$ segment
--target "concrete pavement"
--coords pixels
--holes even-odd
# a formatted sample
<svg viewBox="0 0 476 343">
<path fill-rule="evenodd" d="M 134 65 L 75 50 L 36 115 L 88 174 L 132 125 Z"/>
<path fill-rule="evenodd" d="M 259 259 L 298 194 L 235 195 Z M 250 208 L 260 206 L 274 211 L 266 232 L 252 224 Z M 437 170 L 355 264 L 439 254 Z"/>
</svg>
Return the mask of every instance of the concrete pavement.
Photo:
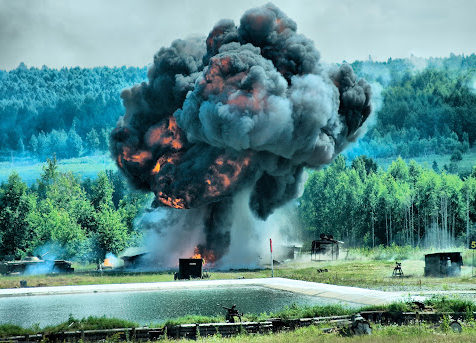
<svg viewBox="0 0 476 343">
<path fill-rule="evenodd" d="M 343 301 L 361 305 L 376 305 L 385 304 L 404 299 L 404 292 L 387 292 L 362 288 L 341 286 L 280 278 L 263 278 L 259 279 L 240 279 L 218 280 L 199 280 L 144 283 L 106 284 L 98 285 L 84 285 L 6 289 L 0 289 L 0 297 L 10 297 L 44 295 L 68 294 L 110 292 L 145 291 L 154 291 L 170 289 L 193 289 L 223 287 L 236 287 L 257 286 L 307 295 Z"/>
</svg>

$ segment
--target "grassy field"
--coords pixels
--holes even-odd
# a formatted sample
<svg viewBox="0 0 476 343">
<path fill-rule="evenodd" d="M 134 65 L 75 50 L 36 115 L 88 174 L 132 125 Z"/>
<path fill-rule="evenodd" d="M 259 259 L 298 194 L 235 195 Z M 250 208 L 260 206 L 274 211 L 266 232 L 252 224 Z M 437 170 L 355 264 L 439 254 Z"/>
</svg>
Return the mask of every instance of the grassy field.
<svg viewBox="0 0 476 343">
<path fill-rule="evenodd" d="M 474 342 L 476 338 L 476 329 L 471 326 L 464 327 L 463 333 L 459 334 L 448 332 L 444 332 L 439 328 L 433 328 L 429 326 L 421 325 L 415 325 L 413 326 L 390 326 L 386 327 L 374 326 L 373 332 L 371 336 L 364 336 L 344 337 L 337 334 L 323 334 L 320 328 L 312 326 L 299 329 L 295 331 L 266 335 L 242 335 L 231 338 L 214 337 L 198 339 L 197 342 L 211 343 L 219 342 L 236 343 L 234 342 L 265 343 L 286 343 L 290 342 L 297 343 L 358 343 L 362 342 L 369 343 L 386 343 L 390 342 L 395 343 L 437 343 L 441 342 L 450 343 L 465 343 Z M 182 340 L 179 342 L 184 342 L 187 340 Z"/>
<path fill-rule="evenodd" d="M 67 159 L 58 160 L 59 171 L 64 172 L 71 172 L 81 177 L 86 177 L 95 178 L 99 172 L 107 169 L 114 170 L 116 169 L 114 162 L 107 153 L 106 155 L 89 156 Z M 36 160 L 12 157 L 12 160 L 0 162 L 0 182 L 7 180 L 10 174 L 14 171 L 18 173 L 24 182 L 30 185 L 41 175 L 45 161 L 40 162 Z"/>
<path fill-rule="evenodd" d="M 116 170 L 116 166 L 114 162 L 108 154 L 93 156 L 87 156 L 76 158 L 58 160 L 59 170 L 63 172 L 70 171 L 82 177 L 89 177 L 94 178 L 98 172 L 108 169 Z M 32 184 L 41 174 L 44 161 L 40 162 L 34 159 L 14 156 L 0 162 L 0 182 L 7 180 L 12 171 L 16 171 L 27 184 Z M 450 155 L 429 155 L 425 156 L 405 159 L 407 162 L 413 160 L 425 167 L 432 168 L 433 161 L 436 161 L 441 171 L 446 163 L 449 167 L 450 161 Z M 463 155 L 463 160 L 458 163 L 459 172 L 465 175 L 470 173 L 472 169 L 476 164 L 476 147 Z M 376 158 L 375 160 L 382 168 L 386 169 L 397 157 L 392 157 L 388 158 Z"/>
<path fill-rule="evenodd" d="M 286 343 L 290 342 L 299 343 L 307 343 L 311 342 L 320 343 L 386 343 L 390 342 L 395 343 L 466 343 L 475 342 L 476 338 L 476 327 L 474 323 L 463 323 L 463 329 L 462 333 L 454 333 L 443 325 L 430 325 L 426 324 L 397 326 L 396 325 L 386 326 L 382 326 L 375 324 L 372 327 L 372 335 L 347 337 L 337 333 L 322 333 L 322 327 L 312 326 L 298 329 L 294 331 L 259 335 L 252 335 L 244 334 L 229 338 L 224 338 L 219 336 L 215 336 L 204 338 L 198 338 L 196 342 L 211 343 L 219 342 L 228 343 L 248 342 L 251 343 Z M 18 328 L 11 327 L 9 328 L 0 326 L 0 338 L 3 333 L 5 338 L 11 333 L 18 333 Z M 165 339 L 160 342 L 190 342 L 190 340 L 184 339 L 179 340 L 171 339 Z M 36 330 L 23 330 L 21 334 L 28 334 Z M 113 342 L 118 343 L 117 339 L 111 338 L 105 342 Z M 72 330 L 65 327 L 64 330 Z"/>
<path fill-rule="evenodd" d="M 350 250 L 348 254 L 343 254 L 347 259 L 335 261 L 310 262 L 307 256 L 301 259 L 277 268 L 275 275 L 288 278 L 316 282 L 358 287 L 362 287 L 390 291 L 448 290 L 476 290 L 476 278 L 472 276 L 472 252 L 468 249 L 454 249 L 462 252 L 464 263 L 460 276 L 444 278 L 424 277 L 424 255 L 434 251 L 428 250 L 422 250 L 406 247 L 391 247 L 387 248 L 363 249 Z M 403 278 L 392 278 L 392 272 L 396 261 L 402 262 Z M 316 269 L 327 269 L 329 272 L 319 273 Z"/>
<path fill-rule="evenodd" d="M 450 159 L 451 155 L 426 155 L 428 156 L 423 156 L 403 159 L 408 163 L 411 159 L 415 161 L 419 164 L 427 168 L 431 169 L 434 161 L 436 161 L 438 165 L 439 170 L 442 171 L 445 164 L 449 166 L 451 162 Z M 458 172 L 465 175 L 471 173 L 472 169 L 476 164 L 476 147 L 463 154 L 463 159 L 457 163 L 458 167 Z M 398 157 L 390 157 L 388 158 L 376 158 L 375 160 L 379 166 L 387 170 L 388 166 Z"/>
<path fill-rule="evenodd" d="M 26 280 L 29 287 L 55 286 L 76 285 L 108 284 L 119 283 L 138 283 L 153 282 L 174 281 L 173 272 L 126 273 L 120 272 L 107 272 L 101 273 L 93 271 L 87 272 L 83 272 L 68 274 L 29 275 L 0 276 L 0 288 L 14 288 L 19 287 L 20 280 Z M 270 272 L 266 270 L 261 270 L 257 271 L 241 271 L 219 272 L 212 272 L 210 278 L 211 280 L 220 279 L 253 278 L 266 277 L 270 276 Z"/>
<path fill-rule="evenodd" d="M 471 250 L 463 250 L 464 264 L 461 275 L 457 277 L 440 278 L 424 277 L 424 254 L 430 252 L 416 249 L 407 249 L 399 247 L 379 248 L 372 250 L 352 250 L 347 254 L 340 254 L 347 259 L 335 261 L 311 261 L 309 255 L 304 255 L 294 261 L 275 266 L 275 276 L 307 281 L 368 288 L 391 291 L 448 290 L 476 290 L 476 278 L 471 276 Z M 100 273 L 95 271 L 95 265 L 82 266 L 74 265 L 75 269 L 80 272 L 68 274 L 0 276 L 0 288 L 12 288 L 19 287 L 20 280 L 26 280 L 29 287 L 75 285 L 173 281 L 173 272 L 141 273 L 108 272 Z M 253 270 L 210 271 L 210 280 L 221 279 L 255 278 L 270 277 L 271 273 L 269 269 Z M 401 278 L 393 278 L 392 273 L 396 259 L 401 262 L 405 276 Z M 319 273 L 317 269 L 326 269 L 329 271 Z"/>
<path fill-rule="evenodd" d="M 403 312 L 415 310 L 411 303 L 398 302 L 388 305 L 370 306 L 352 309 L 341 305 L 291 306 L 274 313 L 264 313 L 258 314 L 244 313 L 243 321 L 263 322 L 273 318 L 280 318 L 284 320 L 306 318 L 323 317 L 341 315 L 350 315 L 367 310 L 385 310 L 396 315 Z M 100 317 L 91 316 L 86 318 L 78 319 L 70 316 L 68 320 L 59 324 L 41 328 L 37 325 L 27 328 L 10 324 L 0 324 L 0 338 L 21 335 L 40 333 L 56 333 L 65 331 L 86 330 L 95 330 L 121 328 L 129 328 L 140 327 L 138 323 L 116 318 Z M 461 322 L 467 334 L 476 334 L 476 323 L 472 314 L 476 311 L 476 304 L 470 301 L 440 298 L 430 298 L 424 302 L 438 312 L 463 312 L 468 313 Z M 417 326 L 382 326 L 374 324 L 376 330 L 373 337 L 388 336 L 411 336 L 415 334 L 448 334 L 451 317 L 445 317 L 440 324 L 430 326 L 424 323 Z M 149 328 L 161 328 L 184 324 L 217 323 L 223 323 L 226 319 L 222 316 L 213 316 L 213 317 L 191 315 L 172 319 L 164 323 L 150 323 Z M 322 331 L 319 329 L 332 327 L 332 324 L 322 323 L 318 328 L 314 327 L 305 329 L 301 334 L 298 329 L 294 334 L 307 336 L 309 330 L 318 336 L 322 336 Z M 266 342 L 270 335 L 260 336 L 251 336 L 245 335 L 229 341 L 234 341 L 240 338 L 246 341 L 250 340 L 260 342 L 262 338 Z M 218 341 L 219 337 L 202 340 L 208 342 Z M 278 334 L 278 338 L 282 336 L 290 338 L 291 333 Z M 326 334 L 325 337 L 332 339 L 341 338 L 337 336 Z"/>
</svg>

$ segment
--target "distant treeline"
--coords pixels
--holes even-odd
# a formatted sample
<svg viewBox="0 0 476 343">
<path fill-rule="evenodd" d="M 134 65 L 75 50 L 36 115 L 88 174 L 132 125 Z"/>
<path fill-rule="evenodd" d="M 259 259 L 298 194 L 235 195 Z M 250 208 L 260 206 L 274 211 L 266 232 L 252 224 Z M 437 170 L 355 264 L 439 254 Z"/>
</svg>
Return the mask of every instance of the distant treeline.
<svg viewBox="0 0 476 343">
<path fill-rule="evenodd" d="M 476 55 L 465 56 L 452 55 L 447 58 L 433 58 L 427 59 L 417 58 L 390 60 L 386 62 L 355 62 L 353 66 L 357 73 L 372 83 L 374 90 L 381 90 L 381 94 L 374 92 L 377 113 L 375 123 L 353 151 L 354 156 L 365 154 L 375 157 L 390 157 L 394 156 L 413 157 L 431 154 L 464 154 L 476 141 Z"/>
<path fill-rule="evenodd" d="M 7 182 L 0 184 L 0 260 L 7 256 L 19 258 L 29 255 L 42 255 L 48 253 L 48 259 L 61 258 L 78 260 L 82 262 L 97 262 L 103 260 L 107 252 L 118 253 L 130 245 L 139 241 L 140 233 L 134 229 L 133 221 L 144 206 L 148 196 L 143 193 L 129 190 L 125 179 L 117 172 L 101 172 L 95 180 L 86 179 L 82 181 L 71 173 L 62 173 L 57 170 L 56 158 L 48 160 L 38 181 L 29 188 L 16 173 L 12 173 Z"/>
<path fill-rule="evenodd" d="M 348 156 L 352 157 L 364 154 L 374 157 L 390 157 L 394 156 L 411 157 L 432 154 L 464 154 L 476 141 L 476 54 L 468 56 L 452 55 L 447 58 L 435 58 L 425 59 L 413 57 L 405 59 L 389 59 L 385 62 L 361 61 L 351 63 L 358 75 L 367 79 L 373 86 L 373 100 L 376 111 L 374 123 L 370 125 L 369 131 Z M 21 152 L 25 151 L 43 160 L 55 153 L 58 158 L 68 158 L 107 150 L 109 133 L 124 110 L 120 97 L 121 90 L 147 79 L 147 68 L 111 68 L 107 67 L 87 68 L 64 68 L 60 70 L 46 68 L 27 68 L 23 63 L 12 71 L 0 71 L 0 153 Z"/>
<path fill-rule="evenodd" d="M 28 68 L 22 63 L 19 67 L 8 72 L 0 71 L 0 152 L 13 151 L 20 152 L 27 150 L 43 159 L 55 153 L 58 158 L 74 157 L 97 150 L 107 150 L 109 132 L 124 111 L 120 95 L 121 90 L 146 80 L 146 67 L 140 68 L 125 67 L 117 68 L 102 67 L 92 68 L 65 68 L 58 70 L 45 67 L 39 68 Z"/>
<path fill-rule="evenodd" d="M 373 160 L 363 156 L 356 158 L 349 167 L 343 156 L 339 156 L 328 168 L 313 172 L 307 181 L 303 196 L 299 200 L 299 211 L 306 240 L 317 239 L 321 233 L 331 234 L 352 246 L 405 245 L 441 248 L 458 244 L 467 244 L 466 238 L 476 234 L 476 166 L 470 176 L 464 179 L 452 174 L 440 173 L 422 167 L 413 161 L 408 164 L 400 158 L 394 161 L 387 171 L 380 169 Z"/>
</svg>

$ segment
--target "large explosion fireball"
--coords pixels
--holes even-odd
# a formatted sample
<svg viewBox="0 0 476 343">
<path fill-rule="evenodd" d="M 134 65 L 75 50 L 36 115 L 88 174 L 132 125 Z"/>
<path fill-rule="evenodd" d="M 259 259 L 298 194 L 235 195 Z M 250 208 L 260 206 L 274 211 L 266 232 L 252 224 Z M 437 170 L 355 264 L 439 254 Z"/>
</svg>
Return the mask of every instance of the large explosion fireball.
<svg viewBox="0 0 476 343">
<path fill-rule="evenodd" d="M 123 91 L 122 97 L 126 112 L 111 135 L 111 149 L 118 166 L 136 188 L 155 193 L 154 206 L 167 206 L 179 209 L 203 208 L 205 212 L 205 241 L 199 248 L 203 254 L 211 250 L 218 259 L 226 253 L 230 242 L 229 210 L 235 193 L 250 188 L 249 207 L 258 218 L 265 219 L 278 207 L 298 196 L 304 167 L 317 168 L 328 163 L 359 135 L 361 127 L 370 114 L 370 86 L 363 80 L 357 80 L 351 67 L 346 64 L 339 67 L 326 68 L 319 63 L 320 56 L 312 41 L 297 32 L 296 23 L 271 3 L 262 7 L 249 10 L 242 16 L 238 27 L 230 20 L 223 20 L 217 23 L 206 39 L 175 40 L 169 48 L 161 48 L 148 72 L 148 81 Z"/>
</svg>

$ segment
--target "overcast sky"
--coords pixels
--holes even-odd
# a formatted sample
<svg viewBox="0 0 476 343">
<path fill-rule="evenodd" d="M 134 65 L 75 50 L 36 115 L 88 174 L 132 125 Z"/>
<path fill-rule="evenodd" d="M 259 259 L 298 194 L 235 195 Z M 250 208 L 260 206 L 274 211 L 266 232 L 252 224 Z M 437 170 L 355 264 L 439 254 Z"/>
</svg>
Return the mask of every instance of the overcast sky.
<svg viewBox="0 0 476 343">
<path fill-rule="evenodd" d="M 243 12 L 249 8 L 263 5 L 267 1 L 237 0 L 101 0 L 0 0 L 0 69 L 13 69 L 23 60 L 29 67 L 46 65 L 52 67 L 75 66 L 119 66 L 124 65 L 143 66 L 150 63 L 154 54 L 160 47 L 169 45 L 174 39 L 200 35 L 205 37 L 216 22 L 223 18 L 229 18 L 238 23 Z M 314 41 L 324 61 L 331 62 L 352 61 L 356 59 L 367 59 L 370 54 L 374 60 L 385 60 L 389 57 L 407 57 L 411 54 L 422 57 L 435 56 L 448 56 L 451 52 L 469 54 L 476 52 L 476 0 L 403 0 L 399 1 L 345 0 L 274 0 L 275 4 L 297 22 L 299 32 L 304 34 Z"/>
</svg>

